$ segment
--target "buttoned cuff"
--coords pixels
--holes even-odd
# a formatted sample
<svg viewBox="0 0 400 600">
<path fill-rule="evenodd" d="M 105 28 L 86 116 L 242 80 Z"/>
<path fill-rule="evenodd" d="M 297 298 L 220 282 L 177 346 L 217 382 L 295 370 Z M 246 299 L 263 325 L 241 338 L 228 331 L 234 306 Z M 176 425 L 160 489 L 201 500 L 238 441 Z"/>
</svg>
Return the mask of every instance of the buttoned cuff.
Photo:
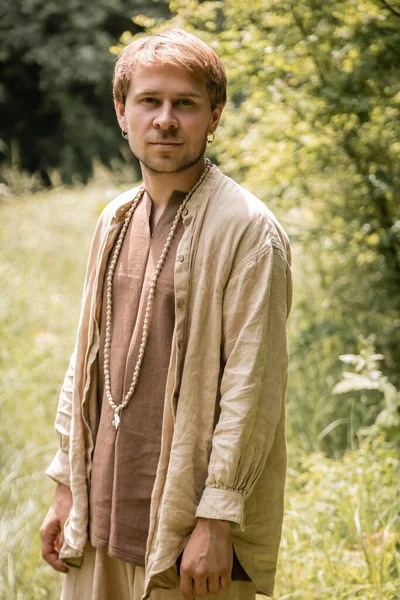
<svg viewBox="0 0 400 600">
<path fill-rule="evenodd" d="M 244 496 L 239 492 L 232 490 L 207 487 L 204 490 L 199 504 L 196 511 L 196 517 L 209 518 L 231 521 L 239 524 L 242 531 L 245 531 L 244 522 Z"/>
<path fill-rule="evenodd" d="M 70 488 L 70 475 L 69 454 L 59 449 L 56 454 L 54 458 L 45 472 L 48 476 L 56 482 L 64 485 Z"/>
</svg>

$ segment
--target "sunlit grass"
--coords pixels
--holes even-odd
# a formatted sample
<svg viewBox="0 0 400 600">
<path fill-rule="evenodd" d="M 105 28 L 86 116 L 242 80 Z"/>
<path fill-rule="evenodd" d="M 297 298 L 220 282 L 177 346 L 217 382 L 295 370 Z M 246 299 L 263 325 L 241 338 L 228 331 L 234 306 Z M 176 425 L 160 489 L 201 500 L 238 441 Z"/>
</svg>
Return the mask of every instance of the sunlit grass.
<svg viewBox="0 0 400 600">
<path fill-rule="evenodd" d="M 86 258 L 94 225 L 101 208 L 118 192 L 115 188 L 93 185 L 81 190 L 58 190 L 25 198 L 10 198 L 0 206 L 0 238 L 2 243 L 0 317 L 0 403 L 1 409 L 0 432 L 0 600 L 57 599 L 61 580 L 40 558 L 39 527 L 51 500 L 54 484 L 45 477 L 44 472 L 57 446 L 53 425 L 59 389 L 74 343 Z M 306 454 L 298 440 L 289 440 L 290 448 L 297 448 L 290 455 L 286 502 L 286 514 L 276 589 L 276 599 L 337 600 L 341 599 L 392 600 L 400 598 L 399 511 L 399 458 L 394 450 L 377 440 L 347 453 L 339 460 L 330 460 L 318 453 Z M 309 403 L 317 403 L 321 392 L 310 380 Z"/>
<path fill-rule="evenodd" d="M 286 513 L 278 574 L 277 597 L 281 600 L 300 598 L 319 600 L 352 598 L 392 600 L 399 597 L 400 554 L 399 550 L 400 510 L 399 495 L 400 459 L 397 451 L 378 439 L 363 443 L 359 449 L 346 453 L 343 458 L 336 460 L 328 459 L 317 453 L 299 456 L 291 456 L 286 497 Z"/>
<path fill-rule="evenodd" d="M 0 467 L 1 471 L 0 496 L 0 598 L 6 600 L 21 599 L 58 598 L 59 577 L 43 564 L 40 557 L 39 528 L 52 496 L 54 485 L 43 473 L 57 446 L 53 426 L 60 384 L 74 343 L 85 265 L 91 234 L 99 212 L 104 203 L 118 192 L 114 189 L 109 190 L 94 186 L 78 191 L 61 190 L 25 198 L 10 198 L 1 206 L 0 235 L 2 241 L 0 320 L 1 335 L 0 364 L 0 401 L 1 405 L 0 438 Z"/>
</svg>

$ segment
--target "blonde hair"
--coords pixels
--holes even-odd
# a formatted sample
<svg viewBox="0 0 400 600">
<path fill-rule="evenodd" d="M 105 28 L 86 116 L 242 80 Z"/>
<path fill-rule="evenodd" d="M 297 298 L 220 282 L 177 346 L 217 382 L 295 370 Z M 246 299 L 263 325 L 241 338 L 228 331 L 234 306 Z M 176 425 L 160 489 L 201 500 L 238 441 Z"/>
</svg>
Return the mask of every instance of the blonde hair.
<svg viewBox="0 0 400 600">
<path fill-rule="evenodd" d="M 137 67 L 150 68 L 156 66 L 170 66 L 187 70 L 192 76 L 205 80 L 206 85 L 210 100 L 212 111 L 217 106 L 226 104 L 226 78 L 224 66 L 219 58 L 213 50 L 196 36 L 181 29 L 173 28 L 154 34 L 141 37 L 135 40 L 125 47 L 118 57 L 115 67 L 113 81 L 113 96 L 116 101 L 125 104 L 130 81 Z"/>
</svg>

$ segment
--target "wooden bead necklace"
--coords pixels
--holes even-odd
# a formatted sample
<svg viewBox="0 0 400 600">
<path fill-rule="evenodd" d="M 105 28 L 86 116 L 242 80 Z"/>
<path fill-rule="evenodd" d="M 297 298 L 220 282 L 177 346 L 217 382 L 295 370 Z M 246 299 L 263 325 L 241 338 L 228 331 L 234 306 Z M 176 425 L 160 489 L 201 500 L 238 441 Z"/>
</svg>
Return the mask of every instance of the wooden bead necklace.
<svg viewBox="0 0 400 600">
<path fill-rule="evenodd" d="M 173 239 L 177 226 L 187 202 L 204 180 L 212 165 L 210 161 L 206 158 L 206 166 L 201 176 L 185 197 L 178 209 L 170 231 L 151 280 L 145 312 L 141 342 L 139 352 L 130 387 L 122 401 L 118 406 L 114 401 L 111 392 L 110 363 L 110 358 L 112 319 L 112 286 L 114 273 L 125 235 L 134 212 L 145 192 L 144 184 L 141 186 L 125 216 L 125 221 L 116 243 L 107 275 L 106 286 L 106 332 L 104 350 L 104 367 L 105 389 L 106 396 L 114 414 L 112 424 L 117 431 L 120 423 L 122 410 L 126 407 L 135 390 L 138 379 L 147 341 L 153 306 L 153 302 L 157 281 Z"/>
</svg>

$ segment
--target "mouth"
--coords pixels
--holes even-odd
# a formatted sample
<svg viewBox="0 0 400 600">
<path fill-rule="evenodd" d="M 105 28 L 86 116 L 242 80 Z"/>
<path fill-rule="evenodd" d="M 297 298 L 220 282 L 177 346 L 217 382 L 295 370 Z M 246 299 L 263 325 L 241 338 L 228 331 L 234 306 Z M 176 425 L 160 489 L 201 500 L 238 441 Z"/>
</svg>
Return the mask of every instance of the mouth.
<svg viewBox="0 0 400 600">
<path fill-rule="evenodd" d="M 172 142 L 166 141 L 168 142 L 162 141 L 158 142 L 150 142 L 150 146 L 151 145 L 164 148 L 173 148 L 181 145 L 183 143 L 176 142 Z"/>
</svg>

